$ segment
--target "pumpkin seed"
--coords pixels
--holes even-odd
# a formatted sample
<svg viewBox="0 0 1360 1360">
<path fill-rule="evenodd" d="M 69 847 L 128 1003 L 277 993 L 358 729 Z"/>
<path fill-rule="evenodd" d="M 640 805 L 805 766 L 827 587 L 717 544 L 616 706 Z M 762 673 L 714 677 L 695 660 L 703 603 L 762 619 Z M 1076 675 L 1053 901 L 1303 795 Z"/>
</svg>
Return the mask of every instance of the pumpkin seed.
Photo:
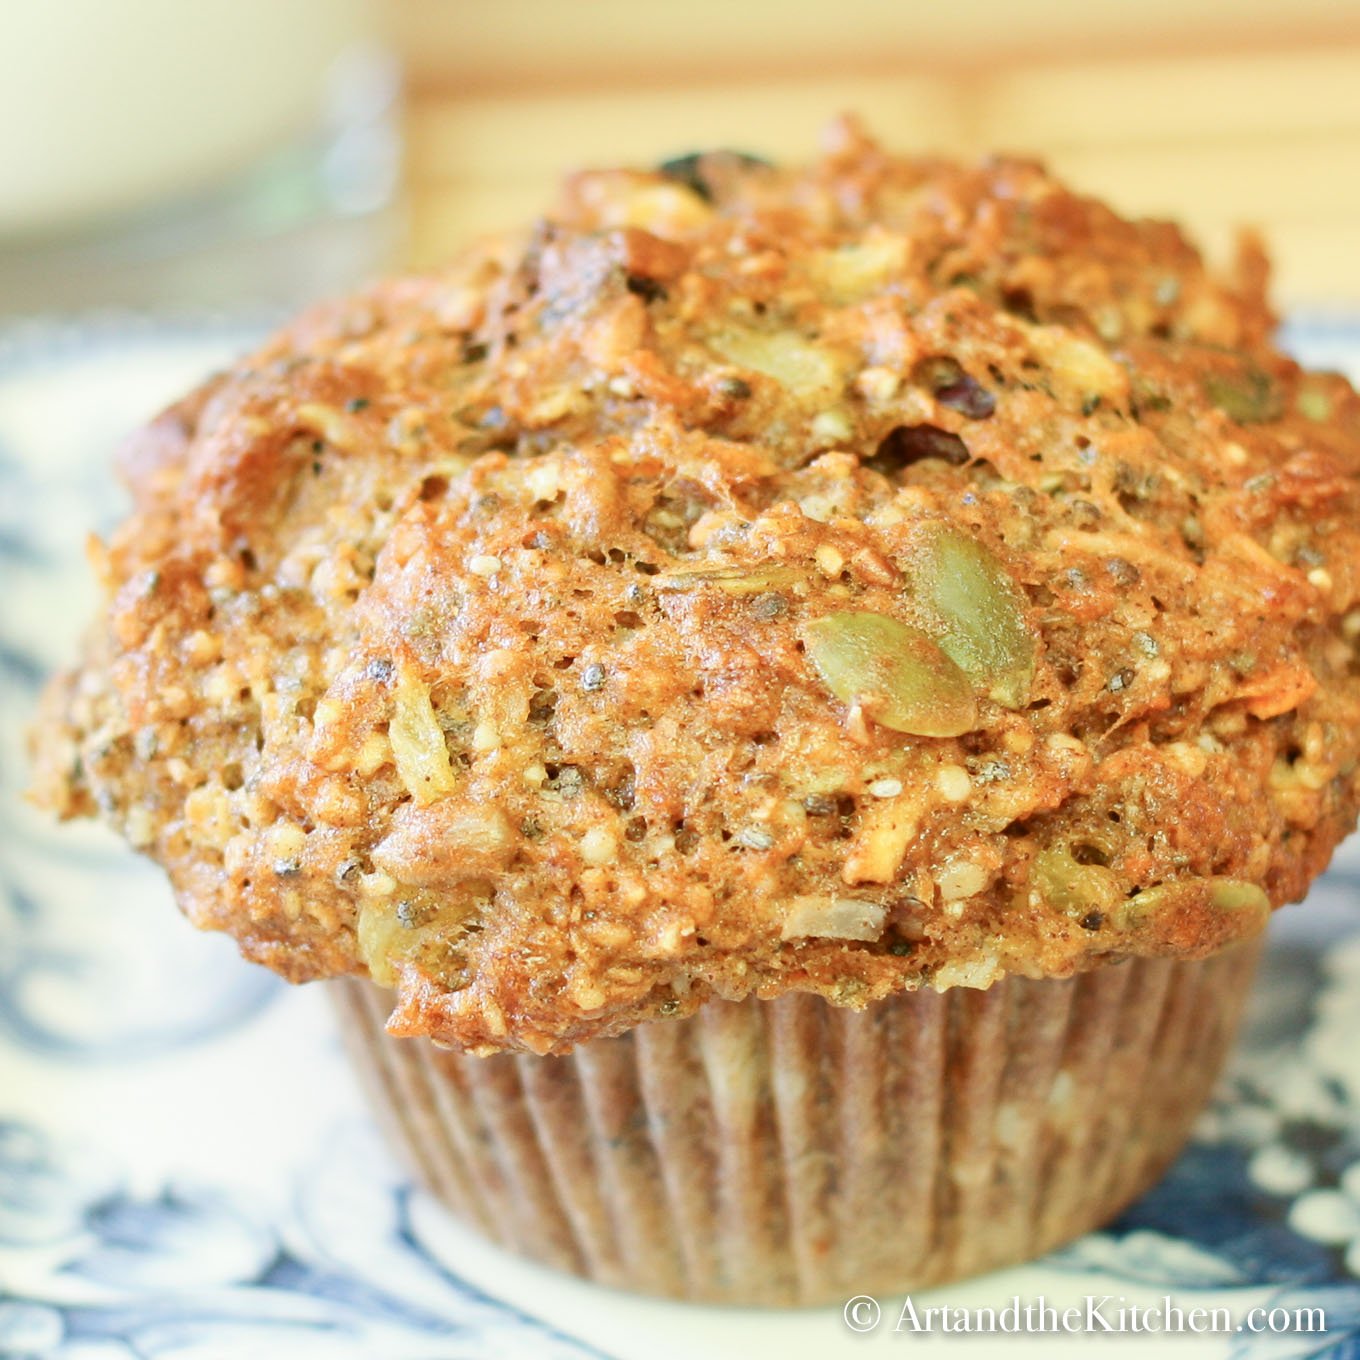
<svg viewBox="0 0 1360 1360">
<path fill-rule="evenodd" d="M 1028 625 L 1021 593 L 995 556 L 982 543 L 951 527 L 937 526 L 928 534 L 912 574 L 919 601 L 930 617 L 939 645 L 985 694 L 1003 707 L 1019 710 L 1028 702 L 1037 656 L 1037 643 Z"/>
<path fill-rule="evenodd" d="M 1227 877 L 1194 877 L 1161 884 L 1139 891 L 1122 904 L 1121 915 L 1126 928 L 1150 916 L 1169 915 L 1186 908 L 1194 909 L 1206 900 L 1217 911 L 1259 916 L 1263 925 L 1270 913 L 1270 901 L 1265 891 L 1256 884 Z"/>
<path fill-rule="evenodd" d="M 1270 898 L 1260 886 L 1246 881 L 1220 877 L 1209 880 L 1210 901 L 1216 908 L 1226 911 L 1270 912 Z"/>
<path fill-rule="evenodd" d="M 1280 395 L 1269 375 L 1256 367 L 1250 367 L 1235 375 L 1212 375 L 1205 380 L 1205 390 L 1211 402 L 1240 424 L 1265 423 L 1278 419 L 1283 410 Z"/>
<path fill-rule="evenodd" d="M 1332 419 L 1333 403 L 1329 393 L 1318 387 L 1304 386 L 1299 390 L 1296 401 L 1298 409 L 1308 420 L 1321 423 Z"/>
<path fill-rule="evenodd" d="M 971 730 L 976 724 L 976 705 L 969 679 L 931 638 L 920 630 L 892 618 L 870 612 L 847 612 L 829 615 L 806 624 L 801 632 L 812 664 L 830 692 L 845 703 L 858 704 L 869 719 L 892 730 L 919 736 L 953 737 Z"/>
<path fill-rule="evenodd" d="M 1118 876 L 1109 869 L 1097 864 L 1083 864 L 1074 859 L 1070 846 L 1058 844 L 1046 848 L 1037 855 L 1034 862 L 1031 879 L 1041 898 L 1050 906 L 1073 915 L 1083 916 L 1091 911 L 1108 912 L 1117 904 L 1122 894 Z"/>
</svg>

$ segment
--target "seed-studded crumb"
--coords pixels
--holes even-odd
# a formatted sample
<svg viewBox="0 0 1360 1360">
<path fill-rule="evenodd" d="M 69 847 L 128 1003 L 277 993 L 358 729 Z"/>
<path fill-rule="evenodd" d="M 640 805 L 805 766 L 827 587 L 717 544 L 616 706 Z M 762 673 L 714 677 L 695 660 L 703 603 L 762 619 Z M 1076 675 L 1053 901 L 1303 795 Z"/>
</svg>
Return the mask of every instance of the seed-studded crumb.
<svg viewBox="0 0 1360 1360">
<path fill-rule="evenodd" d="M 310 315 L 153 422 L 125 450 L 136 511 L 95 559 L 109 598 L 78 669 L 53 683 L 37 733 L 37 798 L 64 815 L 99 812 L 167 868 L 187 914 L 292 980 L 365 972 L 398 992 L 392 1028 L 472 1049 L 554 1051 L 719 997 L 808 990 L 853 1007 L 909 986 L 984 986 L 1006 973 L 1058 977 L 1127 955 L 1201 956 L 1258 929 L 1269 906 L 1300 897 L 1355 819 L 1360 778 L 1360 400 L 1341 377 L 1305 373 L 1272 346 L 1258 251 L 1246 248 L 1235 279 L 1215 280 L 1173 226 L 1122 220 L 1018 159 L 968 166 L 890 157 L 843 125 L 820 164 L 790 173 L 727 154 L 687 160 L 670 173 L 596 172 L 573 177 L 554 212 L 529 233 L 474 250 L 441 274 L 391 282 Z"/>
</svg>

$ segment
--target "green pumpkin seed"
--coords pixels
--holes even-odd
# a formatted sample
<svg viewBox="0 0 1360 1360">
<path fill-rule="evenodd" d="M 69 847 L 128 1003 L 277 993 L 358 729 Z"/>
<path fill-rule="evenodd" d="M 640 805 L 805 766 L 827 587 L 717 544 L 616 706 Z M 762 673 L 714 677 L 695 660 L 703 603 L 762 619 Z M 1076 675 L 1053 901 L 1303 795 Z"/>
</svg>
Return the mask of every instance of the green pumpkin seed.
<svg viewBox="0 0 1360 1360">
<path fill-rule="evenodd" d="M 1209 880 L 1210 903 L 1221 911 L 1244 911 L 1269 913 L 1271 909 L 1269 897 L 1259 885 L 1245 881 L 1222 877 Z"/>
<path fill-rule="evenodd" d="M 1205 380 L 1205 390 L 1211 402 L 1240 424 L 1265 423 L 1278 419 L 1282 412 L 1282 404 L 1279 392 L 1269 375 L 1256 367 L 1250 367 L 1235 375 L 1212 375 Z"/>
<path fill-rule="evenodd" d="M 1333 402 L 1329 393 L 1318 387 L 1304 386 L 1299 390 L 1296 401 L 1298 409 L 1308 420 L 1319 423 L 1325 422 L 1331 419 L 1333 414 Z"/>
<path fill-rule="evenodd" d="M 1186 908 L 1193 909 L 1206 900 L 1215 909 L 1222 912 L 1259 916 L 1263 925 L 1270 913 L 1270 901 L 1263 889 L 1253 883 L 1226 877 L 1195 877 L 1165 883 L 1141 890 L 1122 904 L 1121 913 L 1126 928 L 1150 916 L 1169 915 Z"/>
<path fill-rule="evenodd" d="M 1031 874 L 1032 882 L 1042 899 L 1050 906 L 1073 915 L 1084 915 L 1092 911 L 1107 912 L 1116 906 L 1122 894 L 1118 876 L 1109 869 L 1097 864 L 1082 864 L 1073 857 L 1070 847 L 1061 844 L 1047 847 L 1036 856 Z"/>
<path fill-rule="evenodd" d="M 942 649 L 987 696 L 1005 708 L 1020 709 L 1028 702 L 1036 663 L 1037 645 L 1026 619 L 1023 596 L 995 556 L 981 542 L 958 530 L 941 525 L 930 530 L 912 573 L 918 599 L 931 618 L 933 632 Z"/>
<path fill-rule="evenodd" d="M 976 704 L 971 684 L 964 673 L 927 634 L 895 619 L 869 612 L 836 613 L 807 623 L 801 632 L 810 660 L 825 685 L 840 701 L 860 705 L 869 719 L 894 731 L 928 737 L 959 736 L 976 726 Z"/>
</svg>

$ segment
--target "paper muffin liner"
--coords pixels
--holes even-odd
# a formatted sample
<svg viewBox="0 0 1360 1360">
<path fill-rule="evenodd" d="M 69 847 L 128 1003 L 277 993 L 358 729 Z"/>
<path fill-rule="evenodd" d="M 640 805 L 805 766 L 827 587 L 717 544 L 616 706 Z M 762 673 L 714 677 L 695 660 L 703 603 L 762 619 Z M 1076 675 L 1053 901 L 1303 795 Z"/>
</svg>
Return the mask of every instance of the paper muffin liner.
<svg viewBox="0 0 1360 1360">
<path fill-rule="evenodd" d="M 378 1112 L 426 1185 L 467 1223 L 510 1250 L 605 1284 L 690 1300 L 788 1305 L 919 1288 L 1029 1259 L 1107 1221 L 1160 1176 L 1187 1138 L 1234 1035 L 1260 946 L 1255 940 L 1198 963 L 1137 959 L 1065 980 L 1007 979 L 989 989 L 906 993 L 855 1013 L 799 993 L 771 1001 L 711 1002 L 689 1019 L 649 1023 L 619 1038 L 593 1041 L 566 1057 L 471 1057 L 384 1033 L 388 995 L 366 981 L 331 983 L 352 1052 Z"/>
</svg>

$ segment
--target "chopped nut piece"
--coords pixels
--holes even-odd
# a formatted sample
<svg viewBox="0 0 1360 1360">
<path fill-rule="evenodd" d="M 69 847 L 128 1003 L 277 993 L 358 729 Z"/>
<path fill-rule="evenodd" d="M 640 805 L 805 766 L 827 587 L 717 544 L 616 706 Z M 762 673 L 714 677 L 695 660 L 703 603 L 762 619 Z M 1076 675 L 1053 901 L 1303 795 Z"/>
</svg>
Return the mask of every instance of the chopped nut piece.
<svg viewBox="0 0 1360 1360">
<path fill-rule="evenodd" d="M 844 568 L 845 562 L 839 551 L 830 545 L 822 545 L 816 550 L 815 559 L 818 567 L 823 574 L 828 577 L 837 577 Z"/>
<path fill-rule="evenodd" d="M 868 941 L 877 940 L 882 933 L 887 910 L 880 904 L 862 899 L 801 897 L 792 900 L 786 913 L 780 936 L 785 941 L 806 937 Z"/>
<path fill-rule="evenodd" d="M 471 737 L 472 750 L 483 753 L 499 749 L 501 744 L 500 734 L 494 724 L 487 720 L 482 720 L 476 724 Z"/>
<path fill-rule="evenodd" d="M 1117 363 L 1095 344 L 1065 328 L 1056 326 L 1026 326 L 1026 333 L 1033 351 L 1043 364 L 1052 368 L 1069 388 L 1088 397 L 1113 398 L 1128 384 L 1124 372 Z"/>
<path fill-rule="evenodd" d="M 843 385 L 844 358 L 829 347 L 805 339 L 794 332 L 786 330 L 762 331 L 731 327 L 708 339 L 709 346 L 717 353 L 734 364 L 765 374 L 809 400 L 838 395 Z"/>
<path fill-rule="evenodd" d="M 616 856 L 618 847 L 615 837 L 603 827 L 592 827 L 582 838 L 580 845 L 583 858 L 590 864 L 601 865 L 612 862 Z"/>
<path fill-rule="evenodd" d="M 834 445 L 846 442 L 853 436 L 853 425 L 849 417 L 843 410 L 837 408 L 818 413 L 812 421 L 811 430 L 814 439 L 821 445 Z"/>
<path fill-rule="evenodd" d="M 825 288 L 833 301 L 842 304 L 853 302 L 884 286 L 889 279 L 904 268 L 910 252 L 910 244 L 904 237 L 871 231 L 862 242 L 845 245 L 833 250 L 818 252 L 811 261 L 813 274 Z"/>
<path fill-rule="evenodd" d="M 653 578 L 655 588 L 664 591 L 695 589 L 704 586 L 712 586 L 728 594 L 740 596 L 761 594 L 769 590 L 790 586 L 805 579 L 804 573 L 793 567 L 776 564 L 759 564 L 748 567 L 720 565 L 661 573 Z"/>
<path fill-rule="evenodd" d="M 401 666 L 393 696 L 394 705 L 388 735 L 399 776 L 414 800 L 419 804 L 429 803 L 451 792 L 457 784 L 443 733 L 434 712 L 428 689 L 412 667 Z"/>
<path fill-rule="evenodd" d="M 987 870 L 972 860 L 962 859 L 947 864 L 936 874 L 936 884 L 943 902 L 949 903 L 961 901 L 976 895 L 986 888 L 990 880 Z"/>
<path fill-rule="evenodd" d="M 842 878 L 847 884 L 868 883 L 888 884 L 895 879 L 908 849 L 918 832 L 916 810 L 909 798 L 899 798 L 880 801 L 867 810 L 842 871 Z"/>
</svg>

